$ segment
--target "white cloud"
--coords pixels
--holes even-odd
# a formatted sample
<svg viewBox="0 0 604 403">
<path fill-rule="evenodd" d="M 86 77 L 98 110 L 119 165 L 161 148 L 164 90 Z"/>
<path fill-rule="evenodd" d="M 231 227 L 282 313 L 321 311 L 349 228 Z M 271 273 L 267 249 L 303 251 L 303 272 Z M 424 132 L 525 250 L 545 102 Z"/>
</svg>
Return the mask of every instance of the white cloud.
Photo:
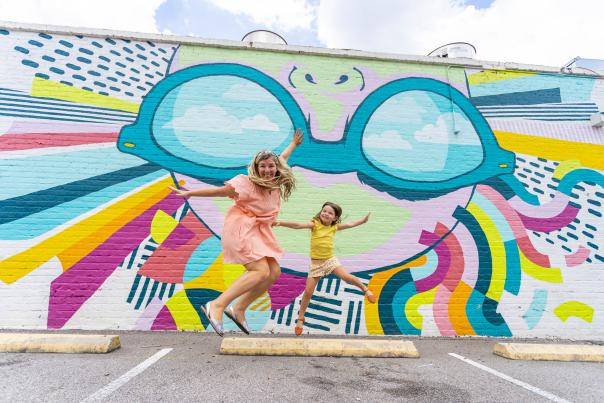
<svg viewBox="0 0 604 403">
<path fill-rule="evenodd" d="M 376 149 L 387 149 L 408 150 L 412 150 L 412 145 L 406 140 L 402 138 L 400 133 L 396 130 L 388 130 L 378 134 L 369 134 L 364 137 L 365 146 L 369 148 Z"/>
<path fill-rule="evenodd" d="M 165 0 L 105 0 L 101 1 L 95 0 L 63 0 L 59 1 L 47 0 L 5 0 L 0 3 L 0 18 L 5 21 L 81 27 L 157 33 L 158 29 L 155 20 L 155 13 L 157 9 Z"/>
<path fill-rule="evenodd" d="M 460 0 L 434 0 L 423 2 L 412 0 L 330 0 L 321 2 L 317 11 L 318 38 L 329 47 L 425 55 L 440 45 L 456 41 L 465 41 L 477 46 L 477 59 L 561 66 L 577 55 L 588 58 L 602 57 L 602 35 L 600 18 L 604 13 L 604 3 L 600 0 L 576 0 L 571 2 L 566 0 L 495 0 L 488 9 L 479 9 L 466 5 Z"/>
<path fill-rule="evenodd" d="M 205 105 L 200 107 L 192 107 L 187 109 L 183 116 L 176 117 L 169 122 L 163 125 L 163 128 L 172 128 L 185 131 L 197 131 L 236 134 L 242 133 L 244 129 L 250 130 L 271 131 L 275 132 L 279 130 L 279 126 L 270 120 L 266 115 L 260 114 L 240 120 L 235 116 L 230 114 L 221 107 L 216 105 Z"/>
<path fill-rule="evenodd" d="M 256 130 L 271 131 L 275 131 L 273 132 L 279 131 L 279 126 L 273 122 L 265 115 L 258 114 L 253 117 L 245 119 L 241 121 L 241 128 L 246 129 Z"/>
<path fill-rule="evenodd" d="M 306 29 L 310 29 L 312 24 L 315 19 L 315 7 L 303 0 L 208 0 L 217 7 L 234 14 L 242 14 L 248 16 L 256 23 L 264 25 L 270 28 L 285 30 L 289 30 L 299 28 Z"/>
<path fill-rule="evenodd" d="M 470 122 L 464 117 L 457 113 L 446 113 L 438 117 L 436 124 L 427 124 L 421 129 L 415 132 L 414 137 L 418 142 L 441 144 L 480 145 L 480 139 Z"/>
</svg>

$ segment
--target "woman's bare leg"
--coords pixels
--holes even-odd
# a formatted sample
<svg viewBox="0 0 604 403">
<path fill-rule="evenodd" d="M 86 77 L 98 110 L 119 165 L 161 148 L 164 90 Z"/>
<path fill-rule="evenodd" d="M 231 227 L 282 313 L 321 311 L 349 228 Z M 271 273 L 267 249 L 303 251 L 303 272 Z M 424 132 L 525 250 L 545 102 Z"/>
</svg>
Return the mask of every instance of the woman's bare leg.
<svg viewBox="0 0 604 403">
<path fill-rule="evenodd" d="M 211 310 L 210 314 L 213 320 L 222 321 L 223 310 L 236 298 L 249 291 L 255 289 L 269 278 L 270 274 L 270 268 L 266 258 L 263 258 L 256 261 L 244 265 L 247 271 L 233 282 L 230 286 L 211 303 Z"/>
<path fill-rule="evenodd" d="M 267 279 L 252 289 L 241 295 L 233 305 L 233 306 L 237 319 L 241 321 L 245 319 L 245 312 L 250 304 L 265 293 L 281 275 L 281 269 L 277 260 L 271 257 L 267 257 L 266 259 L 268 263 L 270 272 Z"/>
</svg>

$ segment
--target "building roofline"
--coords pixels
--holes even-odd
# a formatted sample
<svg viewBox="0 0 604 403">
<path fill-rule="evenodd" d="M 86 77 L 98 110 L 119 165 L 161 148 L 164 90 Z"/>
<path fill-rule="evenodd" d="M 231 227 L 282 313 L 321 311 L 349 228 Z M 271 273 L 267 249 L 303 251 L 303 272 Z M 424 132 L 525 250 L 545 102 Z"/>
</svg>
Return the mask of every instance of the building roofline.
<svg viewBox="0 0 604 403">
<path fill-rule="evenodd" d="M 338 49 L 264 43 L 256 42 L 245 42 L 230 40 L 207 39 L 195 37 L 103 29 L 14 22 L 0 21 L 0 28 L 16 31 L 30 31 L 70 35 L 84 35 L 90 37 L 107 37 L 134 40 L 147 40 L 159 43 L 181 44 L 188 45 L 199 45 L 218 48 L 235 49 L 251 49 L 265 51 L 277 51 L 286 53 L 325 56 L 386 61 L 411 62 L 420 64 L 454 66 L 480 69 L 565 74 L 593 77 L 600 77 L 601 75 L 585 72 L 574 72 L 566 70 L 562 67 L 558 67 L 508 62 L 492 61 L 463 58 L 442 58 L 418 55 L 413 55 L 373 52 L 350 49 Z"/>
</svg>

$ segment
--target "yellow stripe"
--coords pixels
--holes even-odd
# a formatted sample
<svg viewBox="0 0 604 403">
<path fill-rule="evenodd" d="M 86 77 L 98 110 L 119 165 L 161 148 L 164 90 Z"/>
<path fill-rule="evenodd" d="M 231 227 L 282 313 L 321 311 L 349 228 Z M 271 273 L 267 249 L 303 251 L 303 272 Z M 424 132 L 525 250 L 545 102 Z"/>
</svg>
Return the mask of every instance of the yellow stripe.
<svg viewBox="0 0 604 403">
<path fill-rule="evenodd" d="M 467 79 L 470 86 L 475 85 L 505 80 L 514 79 L 535 75 L 537 73 L 529 72 L 514 72 L 506 71 L 490 70 L 480 72 L 468 75 Z"/>
<path fill-rule="evenodd" d="M 107 239 L 124 225 L 168 195 L 171 191 L 166 187 L 172 184 L 172 178 L 167 178 L 134 194 L 83 220 L 59 233 L 20 253 L 0 262 L 0 280 L 7 284 L 15 282 L 57 255 L 63 264 L 63 270 L 66 270 Z"/>
<path fill-rule="evenodd" d="M 405 315 L 408 321 L 417 329 L 423 329 L 423 319 L 422 315 L 418 311 L 419 307 L 423 305 L 429 304 L 433 304 L 437 288 L 437 287 L 425 292 L 417 294 L 410 298 L 405 305 Z"/>
<path fill-rule="evenodd" d="M 53 81 L 35 77 L 33 81 L 30 95 L 37 97 L 41 97 L 57 99 L 108 108 L 123 111 L 137 113 L 139 109 L 139 104 L 122 100 L 108 96 L 95 93 Z"/>
<path fill-rule="evenodd" d="M 505 149 L 515 152 L 532 155 L 538 157 L 557 161 L 572 160 L 578 160 L 582 166 L 601 170 L 604 169 L 604 146 L 600 145 L 568 141 L 508 132 L 498 131 L 493 131 L 500 146 Z"/>
<path fill-rule="evenodd" d="M 506 278 L 506 256 L 504 244 L 501 236 L 495 225 L 488 215 L 472 201 L 468 206 L 467 210 L 475 217 L 486 236 L 492 258 L 492 270 L 491 281 L 486 296 L 496 301 L 500 301 L 503 291 Z M 481 251 L 482 254 L 487 251 Z"/>
<path fill-rule="evenodd" d="M 561 271 L 559 268 L 546 268 L 536 264 L 530 261 L 523 253 L 519 248 L 520 262 L 522 271 L 528 275 L 538 280 L 551 283 L 562 283 L 563 281 Z"/>
<path fill-rule="evenodd" d="M 166 305 L 172 316 L 178 330 L 204 330 L 204 328 L 198 313 L 191 304 L 184 290 L 175 294 L 167 301 Z"/>
</svg>

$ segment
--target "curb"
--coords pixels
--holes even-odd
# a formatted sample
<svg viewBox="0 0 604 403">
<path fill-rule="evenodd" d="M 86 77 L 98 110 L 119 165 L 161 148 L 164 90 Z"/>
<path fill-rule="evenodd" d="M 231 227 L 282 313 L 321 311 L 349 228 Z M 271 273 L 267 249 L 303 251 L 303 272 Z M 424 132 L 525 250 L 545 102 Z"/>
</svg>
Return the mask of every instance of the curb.
<svg viewBox="0 0 604 403">
<path fill-rule="evenodd" d="M 517 343 L 496 343 L 493 349 L 494 354 L 507 358 L 517 360 L 532 360 L 555 361 L 604 362 L 604 346 L 590 345 L 556 344 L 539 344 Z"/>
<path fill-rule="evenodd" d="M 419 358 L 419 354 L 412 341 L 396 340 L 365 340 L 343 339 L 329 339 L 271 338 L 251 338 L 225 337 L 221 344 L 220 353 L 230 355 L 257 355 L 280 356 L 321 356 L 344 357 L 387 357 L 410 358 Z"/>
<path fill-rule="evenodd" d="M 38 352 L 51 353 L 108 353 L 120 347 L 120 340 L 118 335 L 83 335 L 61 334 L 39 334 L 17 333 L 0 333 L 0 352 L 21 353 L 25 352 L 34 353 Z"/>
</svg>

